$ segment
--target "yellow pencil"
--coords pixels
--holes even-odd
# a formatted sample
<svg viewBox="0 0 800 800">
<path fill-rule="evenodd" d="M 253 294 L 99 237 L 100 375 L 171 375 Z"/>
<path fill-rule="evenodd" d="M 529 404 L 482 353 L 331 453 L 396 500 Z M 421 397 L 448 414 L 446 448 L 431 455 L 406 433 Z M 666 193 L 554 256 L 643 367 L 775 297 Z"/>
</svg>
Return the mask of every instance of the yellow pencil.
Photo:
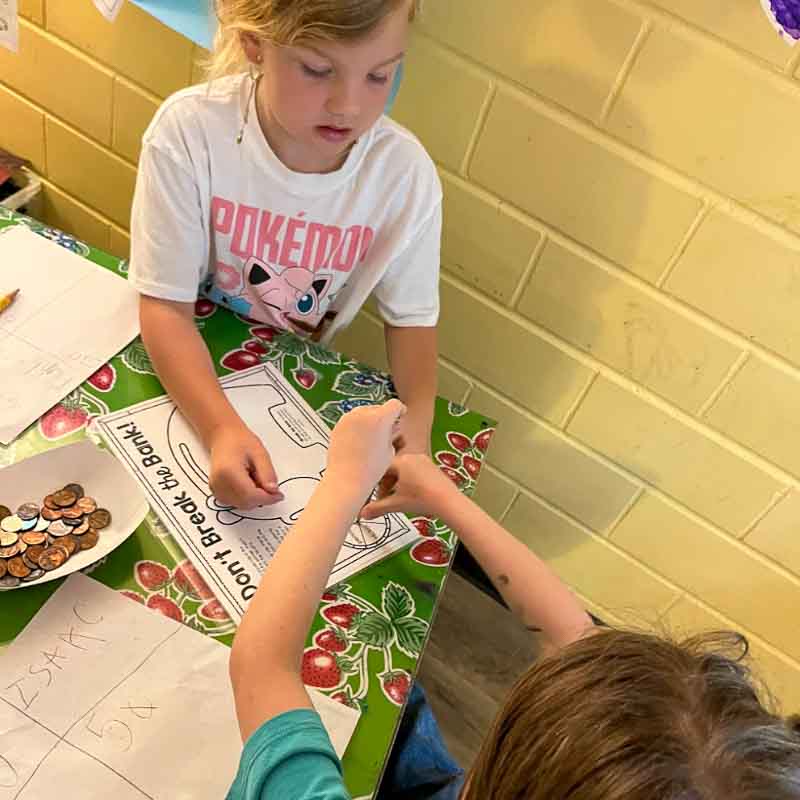
<svg viewBox="0 0 800 800">
<path fill-rule="evenodd" d="M 0 313 L 1 313 L 11 306 L 19 292 L 19 288 L 10 293 L 0 299 Z"/>
</svg>

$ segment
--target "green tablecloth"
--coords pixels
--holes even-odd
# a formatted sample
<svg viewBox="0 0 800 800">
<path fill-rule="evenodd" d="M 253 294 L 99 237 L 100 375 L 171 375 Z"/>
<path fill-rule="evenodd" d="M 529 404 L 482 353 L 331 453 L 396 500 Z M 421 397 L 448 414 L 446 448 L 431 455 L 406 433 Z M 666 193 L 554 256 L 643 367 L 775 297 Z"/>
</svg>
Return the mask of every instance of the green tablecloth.
<svg viewBox="0 0 800 800">
<path fill-rule="evenodd" d="M 338 686 L 322 690 L 340 701 L 360 707 L 363 715 L 344 759 L 345 780 L 353 796 L 368 795 L 376 790 L 410 683 L 427 640 L 430 624 L 456 545 L 455 535 L 438 521 L 419 518 L 414 522 L 421 534 L 418 543 L 359 574 L 324 595 L 307 641 L 308 648 L 328 649 L 338 654 Z M 267 361 L 276 366 L 330 426 L 352 407 L 384 401 L 394 390 L 389 376 L 313 343 L 241 318 L 206 301 L 197 301 L 195 323 L 208 344 L 219 375 Z M 200 596 L 192 583 L 194 571 L 177 543 L 153 512 L 126 542 L 89 570 L 93 578 L 228 645 L 233 639 L 234 625 L 216 600 Z M 61 446 L 82 439 L 92 418 L 164 393 L 141 341 L 137 339 L 6 448 L 0 447 L 0 468 L 50 448 Z M 493 430 L 490 421 L 442 398 L 437 399 L 432 451 L 444 470 L 466 494 L 472 492 Z M 0 645 L 9 643 L 62 582 L 52 582 L 0 594 Z M 126 275 L 127 263 L 26 217 L 0 208 L 0 229 L 19 223 L 108 269 Z"/>
</svg>

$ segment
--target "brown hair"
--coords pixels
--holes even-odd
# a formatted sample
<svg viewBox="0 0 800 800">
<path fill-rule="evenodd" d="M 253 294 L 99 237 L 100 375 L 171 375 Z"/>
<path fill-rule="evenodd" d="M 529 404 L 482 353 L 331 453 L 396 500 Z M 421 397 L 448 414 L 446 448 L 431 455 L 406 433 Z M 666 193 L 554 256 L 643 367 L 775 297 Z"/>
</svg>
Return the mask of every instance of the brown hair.
<svg viewBox="0 0 800 800">
<path fill-rule="evenodd" d="M 677 642 L 651 634 L 603 630 L 534 665 L 515 686 L 481 750 L 470 777 L 463 800 L 797 800 L 800 796 L 800 734 L 795 726 L 768 711 L 762 703 L 743 660 L 748 648 L 745 638 L 735 633 L 708 634 Z"/>
<path fill-rule="evenodd" d="M 241 33 L 250 33 L 277 44 L 288 45 L 301 40 L 355 40 L 373 31 L 386 16 L 408 0 L 216 0 L 215 7 L 218 23 L 212 56 L 208 66 L 209 78 L 214 78 L 244 70 L 248 67 L 240 42 Z M 421 0 L 411 0 L 409 18 L 412 22 L 420 8 Z"/>
</svg>

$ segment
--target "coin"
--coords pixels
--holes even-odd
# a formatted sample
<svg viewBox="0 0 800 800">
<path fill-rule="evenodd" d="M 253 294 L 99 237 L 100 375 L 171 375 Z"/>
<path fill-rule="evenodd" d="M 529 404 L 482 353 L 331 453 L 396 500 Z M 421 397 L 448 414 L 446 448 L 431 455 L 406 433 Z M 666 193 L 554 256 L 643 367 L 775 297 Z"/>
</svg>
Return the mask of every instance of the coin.
<svg viewBox="0 0 800 800">
<path fill-rule="evenodd" d="M 36 503 L 30 502 L 26 502 L 19 506 L 16 513 L 23 520 L 35 519 L 39 513 L 39 507 Z"/>
<path fill-rule="evenodd" d="M 15 532 L 0 531 L 0 547 L 8 547 L 13 545 L 17 542 L 19 538 L 19 534 Z"/>
<path fill-rule="evenodd" d="M 12 513 L 8 507 L 4 505 L 0 505 L 0 521 L 6 517 L 11 515 L 11 513 Z"/>
<path fill-rule="evenodd" d="M 20 553 L 19 541 L 13 545 L 5 547 L 0 547 L 0 558 L 12 558 Z"/>
<path fill-rule="evenodd" d="M 15 577 L 11 575 L 6 575 L 0 579 L 0 590 L 4 589 L 8 589 L 15 588 L 20 585 L 20 579 Z"/>
<path fill-rule="evenodd" d="M 3 559 L 0 559 L 0 578 L 1 578 L 6 574 L 7 570 L 7 561 Z"/>
<path fill-rule="evenodd" d="M 48 527 L 51 520 L 49 520 L 41 515 L 38 520 L 36 525 L 33 530 L 37 532 L 42 532 L 46 531 Z M 43 509 L 43 513 L 48 510 L 47 509 Z"/>
<path fill-rule="evenodd" d="M 62 515 L 61 509 L 51 509 L 48 505 L 42 509 L 41 516 L 44 519 L 48 521 L 54 521 L 60 519 Z"/>
<path fill-rule="evenodd" d="M 87 532 L 90 528 L 88 520 L 84 520 L 81 525 L 72 529 L 72 535 L 77 536 L 81 536 Z"/>
<path fill-rule="evenodd" d="M 81 499 L 84 495 L 84 491 L 83 487 L 79 484 L 75 483 L 69 483 L 64 486 L 64 491 L 69 491 L 76 495 L 76 499 Z"/>
<path fill-rule="evenodd" d="M 13 514 L 0 521 L 0 529 L 7 532 L 18 532 L 22 526 L 22 520 L 17 515 Z"/>
<path fill-rule="evenodd" d="M 28 546 L 22 539 L 19 539 L 16 545 L 18 549 L 18 554 L 20 555 L 23 553 L 27 550 Z"/>
<path fill-rule="evenodd" d="M 67 489 L 62 489 L 52 495 L 53 501 L 58 508 L 65 508 L 74 505 L 78 498 L 76 493 Z"/>
<path fill-rule="evenodd" d="M 77 527 L 81 525 L 83 521 L 83 514 L 80 518 L 71 518 L 64 516 L 60 521 L 65 525 L 71 528 Z"/>
<path fill-rule="evenodd" d="M 55 545 L 42 552 L 38 560 L 39 566 L 46 571 L 50 571 L 63 565 L 69 559 L 69 554 L 67 550 L 59 545 Z"/>
<path fill-rule="evenodd" d="M 90 528 L 84 535 L 80 537 L 80 550 L 86 550 L 90 549 L 96 545 L 99 539 L 99 534 L 94 528 Z"/>
<path fill-rule="evenodd" d="M 111 521 L 111 515 L 109 511 L 103 508 L 99 508 L 89 515 L 89 521 L 92 528 L 99 530 L 108 526 Z"/>
<path fill-rule="evenodd" d="M 25 520 L 22 520 L 22 525 L 19 532 L 22 532 L 32 530 L 35 528 L 38 520 L 38 516 L 33 518 Z"/>
<path fill-rule="evenodd" d="M 84 496 L 77 501 L 76 505 L 82 512 L 86 514 L 90 514 L 96 510 L 97 506 L 96 502 L 93 497 Z"/>
<path fill-rule="evenodd" d="M 50 494 L 45 497 L 43 502 L 45 507 L 51 510 L 58 510 L 58 507 L 55 502 L 53 494 Z"/>
<path fill-rule="evenodd" d="M 23 555 L 23 559 L 30 567 L 31 563 L 38 566 L 38 559 L 42 552 L 47 548 L 42 545 L 31 545 Z"/>
<path fill-rule="evenodd" d="M 64 536 L 71 532 L 71 527 L 67 525 L 61 520 L 53 521 L 48 528 L 48 533 L 55 537 L 59 537 Z"/>
<path fill-rule="evenodd" d="M 21 556 L 17 556 L 9 560 L 7 566 L 8 572 L 15 577 L 20 578 L 26 577 L 31 571 L 25 564 Z"/>
<path fill-rule="evenodd" d="M 62 519 L 78 519 L 82 517 L 84 513 L 77 504 L 67 508 L 62 509 Z"/>
<path fill-rule="evenodd" d="M 65 547 L 68 552 L 69 556 L 74 555 L 80 548 L 80 541 L 81 540 L 70 534 L 59 539 L 59 545 Z"/>
<path fill-rule="evenodd" d="M 31 581 L 36 580 L 41 577 L 45 574 L 44 570 L 40 568 L 34 568 L 27 577 L 22 578 L 22 582 L 26 583 Z"/>
<path fill-rule="evenodd" d="M 47 540 L 46 534 L 34 531 L 29 531 L 22 534 L 20 538 L 28 545 L 40 545 Z"/>
</svg>

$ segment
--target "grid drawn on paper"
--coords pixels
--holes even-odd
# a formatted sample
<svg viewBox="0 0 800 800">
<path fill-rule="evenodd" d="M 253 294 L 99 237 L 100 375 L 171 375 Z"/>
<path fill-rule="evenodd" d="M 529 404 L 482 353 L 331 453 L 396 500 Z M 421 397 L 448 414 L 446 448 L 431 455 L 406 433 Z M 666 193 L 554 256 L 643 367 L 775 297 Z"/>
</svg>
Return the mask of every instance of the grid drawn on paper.
<svg viewBox="0 0 800 800">
<path fill-rule="evenodd" d="M 20 714 L 57 738 L 56 742 L 42 757 L 39 762 L 22 785 L 13 796 L 12 800 L 19 798 L 25 799 L 23 793 L 25 789 L 48 758 L 62 743 L 68 745 L 106 768 L 139 792 L 140 796 L 148 800 L 157 800 L 147 793 L 123 774 L 109 765 L 100 757 L 67 740 L 68 735 L 115 691 L 134 675 L 174 636 L 181 632 L 182 628 L 178 625 L 175 630 L 171 632 L 153 647 L 143 659 L 117 683 L 69 726 L 63 735 L 59 735 L 30 714 L 7 699 L 0 696 L 1 700 Z M 0 753 L 0 759 L 5 760 Z M 5 788 L 14 788 L 10 786 Z"/>
</svg>

